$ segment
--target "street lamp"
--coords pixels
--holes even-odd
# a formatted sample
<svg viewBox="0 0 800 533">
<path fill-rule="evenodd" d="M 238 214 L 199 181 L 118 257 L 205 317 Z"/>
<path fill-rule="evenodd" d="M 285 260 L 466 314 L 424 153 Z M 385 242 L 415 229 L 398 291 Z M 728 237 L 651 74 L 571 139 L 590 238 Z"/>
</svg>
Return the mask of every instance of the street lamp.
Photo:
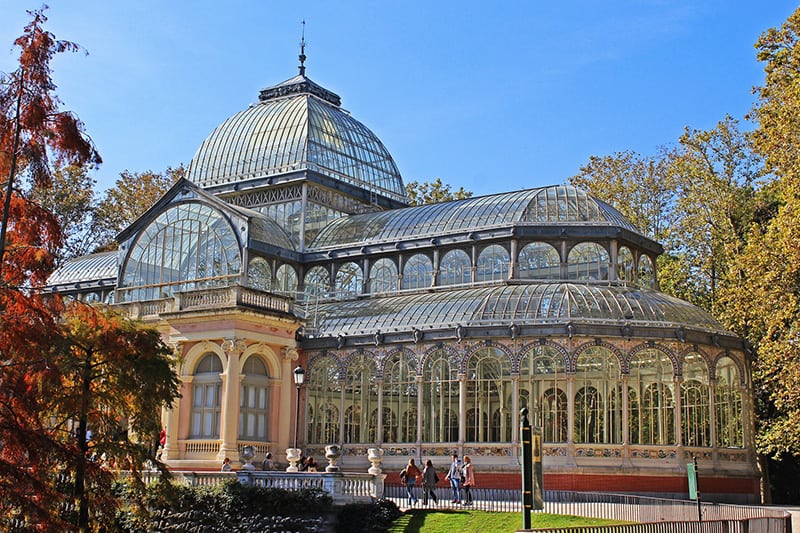
<svg viewBox="0 0 800 533">
<path fill-rule="evenodd" d="M 302 366 L 298 364 L 298 365 L 293 372 L 294 382 L 296 386 L 296 406 L 295 429 L 294 448 L 297 449 L 298 442 L 299 426 L 300 393 L 300 389 L 305 379 L 305 371 Z"/>
</svg>

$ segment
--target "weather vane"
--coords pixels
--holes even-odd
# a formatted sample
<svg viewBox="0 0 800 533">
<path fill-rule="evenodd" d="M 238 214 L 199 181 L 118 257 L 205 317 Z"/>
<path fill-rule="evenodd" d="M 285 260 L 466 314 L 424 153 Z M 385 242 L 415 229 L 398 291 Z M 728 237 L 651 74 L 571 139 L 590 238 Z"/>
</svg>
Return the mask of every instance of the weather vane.
<svg viewBox="0 0 800 533">
<path fill-rule="evenodd" d="M 305 66 L 304 64 L 306 59 L 305 50 L 305 36 L 304 38 L 305 30 L 305 25 L 306 23 L 304 18 L 302 21 L 302 30 L 300 47 L 301 47 L 299 58 L 300 62 L 299 68 L 299 72 L 301 76 L 305 76 Z"/>
</svg>

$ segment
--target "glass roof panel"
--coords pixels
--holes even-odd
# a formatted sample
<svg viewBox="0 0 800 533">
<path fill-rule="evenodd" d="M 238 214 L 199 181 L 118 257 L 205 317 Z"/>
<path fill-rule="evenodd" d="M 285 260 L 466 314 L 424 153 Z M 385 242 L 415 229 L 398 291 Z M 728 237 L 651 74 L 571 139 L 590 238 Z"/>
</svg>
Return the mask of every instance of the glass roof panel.
<svg viewBox="0 0 800 533">
<path fill-rule="evenodd" d="M 102 279 L 116 279 L 117 273 L 117 251 L 111 251 L 83 256 L 71 259 L 67 261 L 50 275 L 47 284 L 53 286 L 99 280 Z"/>
<path fill-rule="evenodd" d="M 701 308 L 661 293 L 621 286 L 571 284 L 567 283 L 533 283 L 517 285 L 507 285 L 410 294 L 361 300 L 319 304 L 316 315 L 308 317 L 309 322 L 318 324 L 313 336 L 370 333 L 375 331 L 408 330 L 412 328 L 446 328 L 458 325 L 505 325 L 513 322 L 518 325 L 561 322 L 567 320 L 588 322 L 673 327 L 680 325 L 722 333 L 728 333 L 723 327 Z"/>
</svg>

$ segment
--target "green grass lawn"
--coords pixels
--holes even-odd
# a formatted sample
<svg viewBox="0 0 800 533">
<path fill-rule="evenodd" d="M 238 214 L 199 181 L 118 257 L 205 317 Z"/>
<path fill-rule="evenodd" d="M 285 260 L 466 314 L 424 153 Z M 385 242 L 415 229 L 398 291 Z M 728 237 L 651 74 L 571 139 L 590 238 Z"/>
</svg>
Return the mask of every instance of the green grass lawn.
<svg viewBox="0 0 800 533">
<path fill-rule="evenodd" d="M 491 512 L 464 510 L 416 510 L 412 509 L 405 512 L 403 516 L 397 519 L 390 530 L 391 533 L 454 533 L 458 532 L 475 533 L 512 533 L 522 528 L 522 513 Z M 592 525 L 600 525 L 621 524 L 625 522 L 563 515 L 532 513 L 531 518 L 531 528 L 574 527 Z"/>
</svg>

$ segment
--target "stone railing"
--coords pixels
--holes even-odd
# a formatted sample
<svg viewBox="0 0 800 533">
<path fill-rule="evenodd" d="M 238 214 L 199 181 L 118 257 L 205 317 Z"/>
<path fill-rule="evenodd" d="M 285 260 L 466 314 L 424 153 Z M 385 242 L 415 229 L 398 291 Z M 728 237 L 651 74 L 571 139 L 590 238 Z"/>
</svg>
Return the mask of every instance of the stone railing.
<svg viewBox="0 0 800 533">
<path fill-rule="evenodd" d="M 239 482 L 265 488 L 277 488 L 287 490 L 315 489 L 321 490 L 332 497 L 334 504 L 343 504 L 361 502 L 369 502 L 383 497 L 385 474 L 373 474 L 346 472 L 337 472 L 333 473 L 325 472 L 300 472 L 296 473 L 272 471 L 253 471 L 241 470 L 236 472 Z"/>
</svg>

